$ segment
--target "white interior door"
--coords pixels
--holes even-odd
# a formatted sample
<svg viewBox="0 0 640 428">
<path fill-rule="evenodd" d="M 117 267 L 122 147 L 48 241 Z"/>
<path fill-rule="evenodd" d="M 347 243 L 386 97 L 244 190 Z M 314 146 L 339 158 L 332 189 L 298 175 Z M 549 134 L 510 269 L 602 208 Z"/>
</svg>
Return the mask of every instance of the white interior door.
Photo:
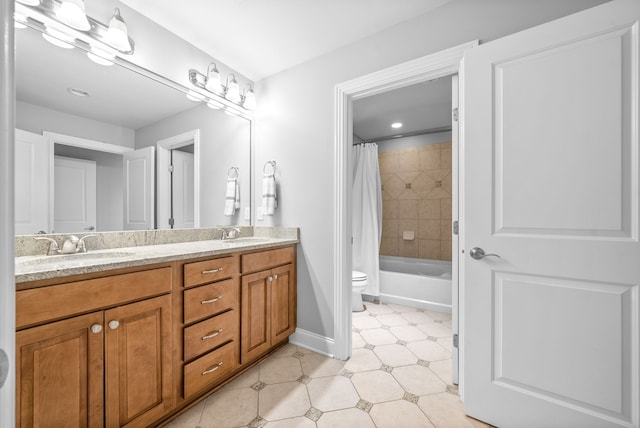
<svg viewBox="0 0 640 428">
<path fill-rule="evenodd" d="M 172 198 L 173 208 L 174 228 L 194 228 L 194 154 L 177 150 L 172 150 Z"/>
<path fill-rule="evenodd" d="M 465 55 L 463 71 L 464 219 L 463 255 L 464 293 L 463 322 L 464 400 L 466 413 L 500 427 L 639 427 L 639 288 L 640 280 L 638 135 L 639 107 L 639 0 L 618 0 L 475 48 Z M 477 259 L 471 257 L 473 247 L 502 256 Z"/>
<path fill-rule="evenodd" d="M 15 233 L 19 235 L 34 234 L 43 231 L 47 233 L 51 232 L 49 209 L 51 188 L 50 183 L 50 171 L 51 147 L 46 138 L 38 134 L 16 129 L 15 136 Z"/>
<path fill-rule="evenodd" d="M 124 192 L 124 230 L 147 230 L 154 229 L 155 225 L 155 148 L 153 146 L 129 152 L 123 154 Z"/>
<path fill-rule="evenodd" d="M 59 233 L 68 233 L 95 230 L 96 220 L 96 163 L 92 161 L 55 156 L 54 161 L 54 232 Z"/>
</svg>

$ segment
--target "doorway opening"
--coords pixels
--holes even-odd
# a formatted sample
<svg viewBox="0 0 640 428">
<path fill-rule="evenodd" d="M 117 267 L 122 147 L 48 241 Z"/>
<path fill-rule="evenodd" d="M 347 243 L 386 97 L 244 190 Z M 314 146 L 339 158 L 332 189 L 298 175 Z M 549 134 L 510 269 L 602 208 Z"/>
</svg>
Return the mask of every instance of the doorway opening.
<svg viewBox="0 0 640 428">
<path fill-rule="evenodd" d="M 335 255 L 334 322 L 334 357 L 345 360 L 351 355 L 351 331 L 352 327 L 351 310 L 351 277 L 352 257 L 351 253 L 352 219 L 352 188 L 351 149 L 353 142 L 353 103 L 359 99 L 434 79 L 457 74 L 460 67 L 460 62 L 465 51 L 477 45 L 477 40 L 411 61 L 337 85 L 336 90 L 335 106 L 336 118 L 335 163 L 336 167 L 335 210 L 336 219 L 334 229 Z M 453 280 L 457 282 L 457 275 Z"/>
</svg>

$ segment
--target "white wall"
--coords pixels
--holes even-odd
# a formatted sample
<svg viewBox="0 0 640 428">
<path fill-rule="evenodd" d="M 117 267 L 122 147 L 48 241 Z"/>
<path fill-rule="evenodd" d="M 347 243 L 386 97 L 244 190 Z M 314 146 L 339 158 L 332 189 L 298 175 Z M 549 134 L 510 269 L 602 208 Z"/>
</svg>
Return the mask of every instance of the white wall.
<svg viewBox="0 0 640 428">
<path fill-rule="evenodd" d="M 16 105 L 16 128 L 42 135 L 43 131 L 53 132 L 131 148 L 134 147 L 135 136 L 133 130 L 104 122 L 66 113 L 17 100 Z"/>
<path fill-rule="evenodd" d="M 280 189 L 278 214 L 260 221 L 256 225 L 286 225 L 301 227 L 301 243 L 298 255 L 298 328 L 329 338 L 333 338 L 334 218 L 333 208 L 334 168 L 334 89 L 336 84 L 416 58 L 477 39 L 485 42 L 602 3 L 602 0 L 527 1 L 523 0 L 454 0 L 440 8 L 353 44 L 258 82 L 256 92 L 260 105 L 256 123 L 256 170 L 258 177 L 265 161 L 271 159 L 278 161 Z M 256 192 L 256 203 L 260 204 L 260 192 Z"/>
<path fill-rule="evenodd" d="M 135 145 L 137 149 L 148 146 L 155 146 L 158 140 L 169 138 L 196 129 L 200 129 L 200 227 L 207 227 L 223 225 L 248 225 L 249 221 L 244 219 L 245 208 L 250 206 L 251 201 L 250 192 L 251 177 L 250 162 L 250 122 L 245 119 L 228 115 L 219 110 L 212 110 L 202 104 L 197 107 L 135 131 L 136 141 Z M 234 216 L 224 216 L 224 209 L 227 175 L 228 169 L 233 166 L 238 167 L 240 171 L 240 197 L 241 207 Z"/>
</svg>

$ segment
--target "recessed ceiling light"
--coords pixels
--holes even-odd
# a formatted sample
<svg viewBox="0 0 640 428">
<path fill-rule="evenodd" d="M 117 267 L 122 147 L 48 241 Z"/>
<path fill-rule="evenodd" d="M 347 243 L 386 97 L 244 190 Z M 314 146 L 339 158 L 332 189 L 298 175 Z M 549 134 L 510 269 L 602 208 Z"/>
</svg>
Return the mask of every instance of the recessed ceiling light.
<svg viewBox="0 0 640 428">
<path fill-rule="evenodd" d="M 399 122 L 395 122 L 391 124 L 391 127 L 395 129 L 400 128 L 404 125 L 403 124 Z"/>
<path fill-rule="evenodd" d="M 71 94 L 81 97 L 87 97 L 91 95 L 86 91 L 78 88 L 67 88 L 67 92 L 68 92 Z"/>
</svg>

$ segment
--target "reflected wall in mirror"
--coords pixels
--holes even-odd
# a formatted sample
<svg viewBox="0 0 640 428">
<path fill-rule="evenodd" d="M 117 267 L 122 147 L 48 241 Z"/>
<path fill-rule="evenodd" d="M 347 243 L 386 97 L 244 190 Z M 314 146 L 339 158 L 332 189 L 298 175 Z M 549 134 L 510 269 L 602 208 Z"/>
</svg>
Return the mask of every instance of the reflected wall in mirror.
<svg viewBox="0 0 640 428">
<path fill-rule="evenodd" d="M 171 227 L 168 218 L 160 218 L 158 213 L 172 210 L 172 205 L 157 207 L 157 201 L 174 201 L 173 211 L 181 227 L 208 227 L 222 225 L 250 225 L 250 206 L 251 126 L 249 120 L 210 109 L 204 104 L 188 100 L 183 92 L 119 65 L 101 66 L 89 60 L 81 49 L 64 49 L 48 44 L 38 31 L 28 28 L 16 31 L 16 234 L 89 232 Z M 173 138 L 195 132 L 199 135 L 198 143 L 187 141 L 165 150 L 184 166 L 172 177 L 179 182 L 165 191 L 174 193 L 157 195 L 156 180 L 171 179 L 169 168 L 157 168 L 149 183 L 142 183 L 149 168 L 156 168 L 155 159 L 140 170 L 122 166 L 143 165 L 135 159 L 125 163 L 123 157 Z M 239 168 L 239 186 L 240 206 L 232 215 L 225 215 L 225 199 L 227 195 L 227 171 L 233 167 Z M 90 217 L 92 199 L 88 194 L 95 191 L 95 219 Z M 153 201 L 149 207 L 142 202 L 148 195 Z M 95 171 L 94 186 L 88 175 Z M 94 168 L 79 168 L 93 163 Z M 128 184 L 139 185 L 132 191 Z M 49 135 L 59 136 L 57 141 Z M 193 166 L 189 167 L 189 156 Z"/>
</svg>

